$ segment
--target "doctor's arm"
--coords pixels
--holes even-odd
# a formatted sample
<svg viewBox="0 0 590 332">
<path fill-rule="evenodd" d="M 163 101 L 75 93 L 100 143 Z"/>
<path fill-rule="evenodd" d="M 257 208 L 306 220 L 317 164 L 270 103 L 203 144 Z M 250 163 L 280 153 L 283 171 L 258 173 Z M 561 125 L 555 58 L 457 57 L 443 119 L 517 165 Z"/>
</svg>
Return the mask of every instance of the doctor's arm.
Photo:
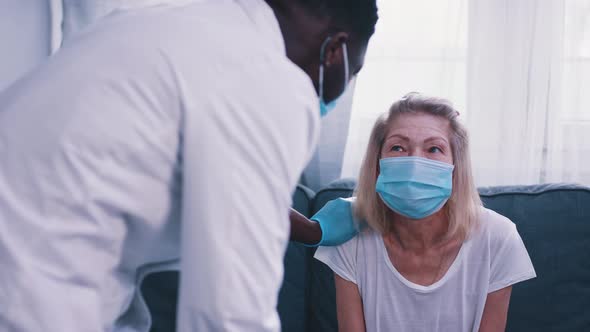
<svg viewBox="0 0 590 332">
<path fill-rule="evenodd" d="M 479 332 L 496 332 L 505 331 L 509 304 L 512 287 L 510 286 L 488 294 L 487 297 L 481 322 Z"/>
<path fill-rule="evenodd" d="M 289 190 L 279 186 L 287 181 L 277 181 L 275 177 L 267 176 L 267 172 L 258 172 L 260 160 L 249 156 L 256 154 L 257 146 L 249 142 L 228 140 L 227 133 L 217 125 L 226 123 L 203 118 L 215 113 L 187 112 L 185 128 L 182 164 L 182 216 L 180 222 L 181 270 L 178 307 L 177 330 L 181 332 L 204 331 L 249 332 L 264 332 L 279 331 L 280 324 L 276 310 L 276 303 L 283 276 L 283 256 L 288 235 L 288 225 L 287 214 L 290 202 Z M 264 169 L 278 170 L 284 163 L 280 159 L 264 159 Z M 240 131 L 249 134 L 259 128 L 243 127 Z"/>
<path fill-rule="evenodd" d="M 341 332 L 366 332 L 362 301 L 357 285 L 352 282 L 346 280 L 334 273 L 335 282 L 337 310 L 338 330 Z"/>
<path fill-rule="evenodd" d="M 289 215 L 291 229 L 290 234 L 290 240 L 302 243 L 308 245 L 317 245 L 320 241 L 322 237 L 322 230 L 319 223 L 314 221 L 310 220 L 306 217 L 292 208 L 291 207 Z"/>
<path fill-rule="evenodd" d="M 357 226 L 352 213 L 351 201 L 341 198 L 337 198 L 327 203 L 315 214 L 309 219 L 297 212 L 291 209 L 289 217 L 291 226 L 291 240 L 303 243 L 312 246 L 335 246 L 343 244 L 355 236 L 358 232 Z"/>
</svg>

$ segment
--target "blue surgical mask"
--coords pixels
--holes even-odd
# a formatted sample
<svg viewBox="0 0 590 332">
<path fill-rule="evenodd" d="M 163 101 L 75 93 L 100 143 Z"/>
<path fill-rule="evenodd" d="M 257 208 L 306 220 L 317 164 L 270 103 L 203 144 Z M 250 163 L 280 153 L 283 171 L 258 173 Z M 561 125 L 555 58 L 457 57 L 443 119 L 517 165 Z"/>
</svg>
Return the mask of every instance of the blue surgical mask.
<svg viewBox="0 0 590 332">
<path fill-rule="evenodd" d="M 452 192 L 452 177 L 454 165 L 419 157 L 393 157 L 380 159 L 380 172 L 376 185 L 376 190 L 385 204 L 395 212 L 412 219 L 421 219 L 431 215 L 440 210 L 448 200 Z"/>
<path fill-rule="evenodd" d="M 332 101 L 328 103 L 326 103 L 323 96 L 324 84 L 324 72 L 325 50 L 326 47 L 331 38 L 329 36 L 322 45 L 320 53 L 319 83 L 319 92 L 318 92 L 320 104 L 320 115 L 323 117 L 336 107 L 338 99 L 343 94 L 346 89 L 348 85 L 349 79 L 349 66 L 347 48 L 346 43 L 342 43 L 343 53 L 343 59 L 345 76 L 343 93 L 338 97 Z"/>
</svg>

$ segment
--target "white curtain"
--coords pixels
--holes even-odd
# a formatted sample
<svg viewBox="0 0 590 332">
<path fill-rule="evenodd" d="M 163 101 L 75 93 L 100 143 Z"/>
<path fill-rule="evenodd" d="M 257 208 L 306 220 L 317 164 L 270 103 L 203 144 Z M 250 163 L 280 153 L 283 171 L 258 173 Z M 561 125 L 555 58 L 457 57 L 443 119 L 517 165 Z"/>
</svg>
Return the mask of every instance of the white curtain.
<svg viewBox="0 0 590 332">
<path fill-rule="evenodd" d="M 476 182 L 479 186 L 531 184 L 549 182 L 576 182 L 590 186 L 590 101 L 587 95 L 590 90 L 590 0 L 485 0 L 397 1 L 385 0 L 380 2 L 380 20 L 377 33 L 369 49 L 366 69 L 358 79 L 342 176 L 356 176 L 373 121 L 377 115 L 387 110 L 388 105 L 407 91 L 418 91 L 447 98 L 454 102 L 470 132 L 472 157 Z"/>
<path fill-rule="evenodd" d="M 590 0 L 565 0 L 565 22 L 563 32 L 563 46 L 559 55 L 559 62 L 561 75 L 556 83 L 560 87 L 559 106 L 555 111 L 555 122 L 551 123 L 547 159 L 545 180 L 551 182 L 575 182 L 590 186 L 590 25 Z"/>
<path fill-rule="evenodd" d="M 472 0 L 470 4 L 467 105 L 469 110 L 467 120 L 472 136 L 472 148 L 476 179 L 479 185 L 531 184 L 549 182 L 576 182 L 590 185 L 590 104 L 584 97 L 582 92 L 584 88 L 589 92 L 590 74 L 590 0 Z"/>
</svg>

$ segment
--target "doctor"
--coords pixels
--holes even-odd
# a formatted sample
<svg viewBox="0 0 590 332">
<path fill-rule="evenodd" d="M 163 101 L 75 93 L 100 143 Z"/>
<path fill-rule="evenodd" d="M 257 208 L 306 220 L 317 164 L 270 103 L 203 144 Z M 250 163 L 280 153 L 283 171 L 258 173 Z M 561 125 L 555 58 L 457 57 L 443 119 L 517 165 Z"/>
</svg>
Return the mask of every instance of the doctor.
<svg viewBox="0 0 590 332">
<path fill-rule="evenodd" d="M 171 267 L 180 258 L 181 276 L 178 329 L 182 331 L 279 331 L 279 323 L 275 308 L 283 273 L 282 260 L 289 232 L 288 211 L 292 191 L 313 150 L 318 136 L 320 112 L 327 112 L 353 75 L 362 67 L 365 50 L 377 19 L 375 0 L 203 0 L 184 5 L 155 7 L 111 15 L 69 41 L 53 58 L 0 94 L 0 297 L 0 331 L 148 331 L 151 320 L 136 286 L 145 272 Z"/>
</svg>

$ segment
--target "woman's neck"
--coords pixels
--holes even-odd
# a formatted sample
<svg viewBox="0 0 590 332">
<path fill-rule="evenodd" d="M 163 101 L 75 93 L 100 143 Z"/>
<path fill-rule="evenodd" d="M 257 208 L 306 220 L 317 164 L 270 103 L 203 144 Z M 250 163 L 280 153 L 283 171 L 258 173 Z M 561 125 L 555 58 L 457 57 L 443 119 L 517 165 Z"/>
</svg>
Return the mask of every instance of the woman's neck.
<svg viewBox="0 0 590 332">
<path fill-rule="evenodd" d="M 404 216 L 394 213 L 392 220 L 391 235 L 400 245 L 403 249 L 415 251 L 420 251 L 427 250 L 440 245 L 444 244 L 449 224 L 449 220 L 443 208 L 434 214 L 423 219 L 417 220 L 408 218 Z"/>
</svg>

